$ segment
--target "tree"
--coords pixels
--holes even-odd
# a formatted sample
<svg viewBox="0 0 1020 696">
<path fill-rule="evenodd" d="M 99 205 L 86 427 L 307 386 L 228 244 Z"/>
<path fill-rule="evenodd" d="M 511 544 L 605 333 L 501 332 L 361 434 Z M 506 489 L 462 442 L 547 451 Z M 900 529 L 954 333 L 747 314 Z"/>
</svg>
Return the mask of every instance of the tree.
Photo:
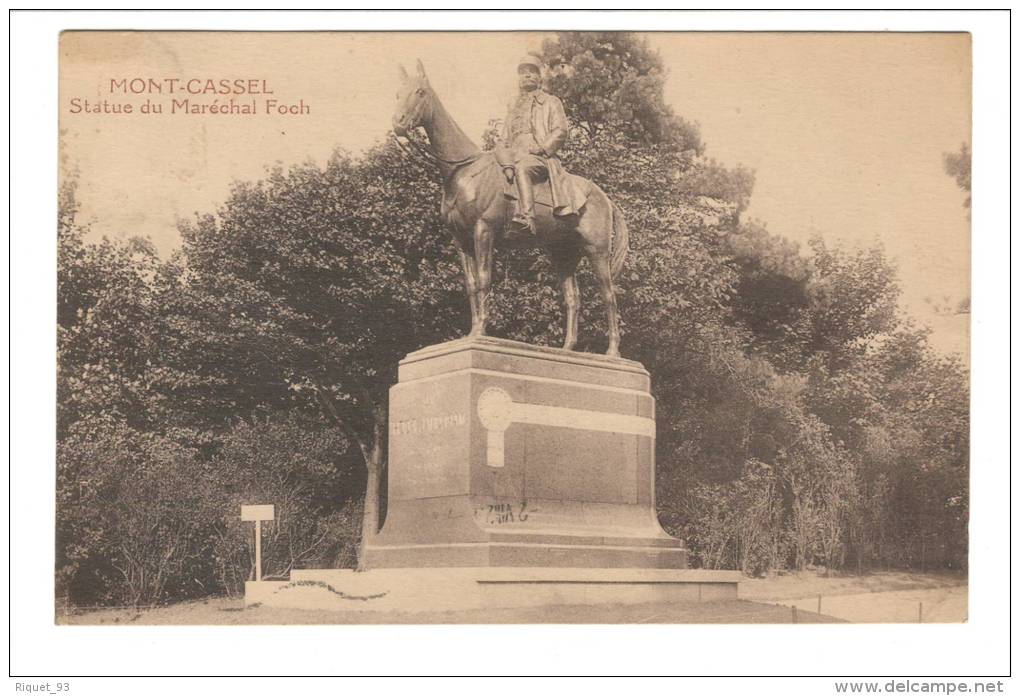
<svg viewBox="0 0 1020 696">
<path fill-rule="evenodd" d="M 959 188 L 967 194 L 963 204 L 965 208 L 971 208 L 971 153 L 969 144 L 964 142 L 957 153 L 943 153 L 943 164 L 946 174 L 955 179 Z"/>
<path fill-rule="evenodd" d="M 270 172 L 265 181 L 237 184 L 218 215 L 201 217 L 182 228 L 186 281 L 191 299 L 178 313 L 182 322 L 194 314 L 209 317 L 204 329 L 181 339 L 195 342 L 191 352 L 211 349 L 221 353 L 204 371 L 217 380 L 201 397 L 220 401 L 225 414 L 241 398 L 263 397 L 263 404 L 283 406 L 291 398 L 314 404 L 359 448 L 367 473 L 362 539 L 368 539 L 379 529 L 387 431 L 388 390 L 396 380 L 396 365 L 408 352 L 456 336 L 468 310 L 453 252 L 438 224 L 438 186 L 418 169 L 408 166 L 395 146 L 384 143 L 358 162 L 337 151 L 323 169 L 311 164 Z"/>
<path fill-rule="evenodd" d="M 646 38 L 626 32 L 560 32 L 556 38 L 543 41 L 541 56 L 553 72 L 545 87 L 563 99 L 570 120 L 582 140 L 594 142 L 614 132 L 620 132 L 633 141 L 649 144 L 666 144 L 680 152 L 690 151 L 700 155 L 704 149 L 697 126 L 677 116 L 664 100 L 663 92 L 666 70 L 661 57 L 649 47 Z"/>
<path fill-rule="evenodd" d="M 812 276 L 812 268 L 808 259 L 801 255 L 798 245 L 770 232 L 764 223 L 753 221 L 744 224 L 734 233 L 727 236 L 727 251 L 731 257 L 738 278 L 730 305 L 736 322 L 750 331 L 750 349 L 768 356 L 777 366 L 789 368 L 801 364 L 803 354 L 791 339 L 794 334 L 794 326 L 810 304 L 809 283 Z"/>
<path fill-rule="evenodd" d="M 876 349 L 874 360 L 883 377 L 879 398 L 882 404 L 883 426 L 891 435 L 897 457 L 898 488 L 892 492 L 902 513 L 894 527 L 901 541 L 899 562 L 926 568 L 933 566 L 963 568 L 967 566 L 967 527 L 969 515 L 969 400 L 967 371 L 958 358 L 937 355 L 927 343 L 927 332 L 907 326 Z"/>
<path fill-rule="evenodd" d="M 160 342 L 158 329 L 161 314 L 152 286 L 152 279 L 160 273 L 161 263 L 148 240 L 136 237 L 123 242 L 104 238 L 95 243 L 87 242 L 88 226 L 79 222 L 73 177 L 62 188 L 58 219 L 57 300 L 58 398 L 58 435 L 79 419 L 106 414 L 126 420 L 134 426 L 143 427 L 154 419 L 159 408 L 157 395 L 150 390 L 149 375 L 156 348 Z"/>
<path fill-rule="evenodd" d="M 799 313 L 787 340 L 800 348 L 802 361 L 814 356 L 823 360 L 831 370 L 851 365 L 855 357 L 863 354 L 873 340 L 892 330 L 896 324 L 899 292 L 895 269 L 881 247 L 848 250 L 827 245 L 819 236 L 810 241 L 812 271 L 806 289 L 808 303 Z"/>
</svg>

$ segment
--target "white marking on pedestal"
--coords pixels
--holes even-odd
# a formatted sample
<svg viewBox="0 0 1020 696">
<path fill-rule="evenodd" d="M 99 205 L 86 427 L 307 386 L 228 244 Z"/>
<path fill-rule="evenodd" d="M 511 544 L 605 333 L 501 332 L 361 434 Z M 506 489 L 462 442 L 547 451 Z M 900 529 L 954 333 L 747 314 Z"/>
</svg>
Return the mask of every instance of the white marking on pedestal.
<svg viewBox="0 0 1020 696">
<path fill-rule="evenodd" d="M 491 387 L 484 390 L 478 399 L 477 412 L 480 420 L 487 433 L 487 465 L 498 468 L 504 466 L 504 433 L 511 424 L 517 423 L 636 435 L 655 438 L 655 420 L 646 417 L 580 409 L 514 402 L 507 391 L 497 387 Z"/>
</svg>

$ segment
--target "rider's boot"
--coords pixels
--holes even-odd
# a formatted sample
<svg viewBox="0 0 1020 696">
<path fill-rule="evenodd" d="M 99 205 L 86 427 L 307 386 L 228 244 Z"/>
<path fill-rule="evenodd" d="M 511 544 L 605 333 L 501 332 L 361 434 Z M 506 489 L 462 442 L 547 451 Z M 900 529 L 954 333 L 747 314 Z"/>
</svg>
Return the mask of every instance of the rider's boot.
<svg viewBox="0 0 1020 696">
<path fill-rule="evenodd" d="M 528 176 L 525 172 L 518 170 L 516 177 L 518 200 L 517 210 L 510 224 L 511 231 L 526 231 L 532 234 L 536 234 L 534 219 L 534 202 L 532 184 Z"/>
</svg>

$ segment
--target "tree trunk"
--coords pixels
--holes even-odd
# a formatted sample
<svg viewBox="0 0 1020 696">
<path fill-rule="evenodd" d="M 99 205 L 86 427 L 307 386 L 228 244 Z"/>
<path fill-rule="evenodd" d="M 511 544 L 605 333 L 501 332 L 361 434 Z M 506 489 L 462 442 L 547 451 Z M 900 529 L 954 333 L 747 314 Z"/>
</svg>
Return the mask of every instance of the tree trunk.
<svg viewBox="0 0 1020 696">
<path fill-rule="evenodd" d="M 380 520 L 382 483 L 385 468 L 386 414 L 384 409 L 376 408 L 373 412 L 373 436 L 366 462 L 367 477 L 365 498 L 363 506 L 362 529 L 361 541 L 358 553 L 358 570 L 365 570 L 364 552 L 366 545 L 380 530 Z"/>
<path fill-rule="evenodd" d="M 375 404 L 372 408 L 372 431 L 370 437 L 364 433 L 359 433 L 350 422 L 341 417 L 337 407 L 327 394 L 327 390 L 317 386 L 315 392 L 326 414 L 351 438 L 357 443 L 362 453 L 366 468 L 366 490 L 364 499 L 360 542 L 357 554 L 357 566 L 359 570 L 365 570 L 364 555 L 365 546 L 380 529 L 382 486 L 386 465 L 387 409 L 385 399 L 382 399 L 382 405 Z"/>
</svg>

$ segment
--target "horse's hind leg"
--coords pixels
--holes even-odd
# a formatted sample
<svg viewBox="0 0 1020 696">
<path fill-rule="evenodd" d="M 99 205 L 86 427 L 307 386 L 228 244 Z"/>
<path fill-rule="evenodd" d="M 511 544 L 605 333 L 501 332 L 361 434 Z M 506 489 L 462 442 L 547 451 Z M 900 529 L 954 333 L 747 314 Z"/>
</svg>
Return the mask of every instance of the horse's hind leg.
<svg viewBox="0 0 1020 696">
<path fill-rule="evenodd" d="M 613 357 L 620 357 L 619 344 L 620 340 L 619 317 L 610 264 L 609 252 L 588 246 L 588 258 L 599 285 L 599 291 L 605 307 L 607 321 L 609 345 L 606 354 Z"/>
<path fill-rule="evenodd" d="M 563 296 L 565 315 L 565 335 L 563 348 L 567 350 L 574 350 L 577 342 L 580 293 L 576 281 L 576 268 L 581 255 L 579 250 L 572 248 L 565 251 L 557 251 L 552 254 L 553 265 L 558 278 Z"/>
</svg>

